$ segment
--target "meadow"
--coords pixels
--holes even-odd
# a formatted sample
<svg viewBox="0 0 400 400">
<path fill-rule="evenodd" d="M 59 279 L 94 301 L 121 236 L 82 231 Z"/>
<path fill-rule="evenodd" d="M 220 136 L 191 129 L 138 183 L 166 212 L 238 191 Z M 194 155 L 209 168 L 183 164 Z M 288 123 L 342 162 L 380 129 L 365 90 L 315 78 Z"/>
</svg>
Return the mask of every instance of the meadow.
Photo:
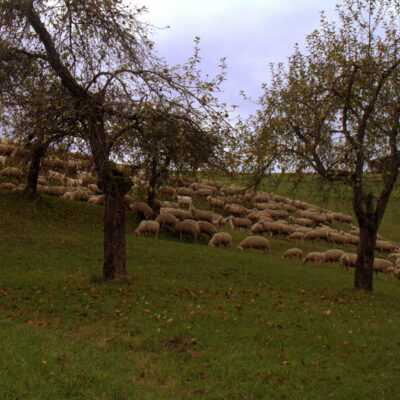
<svg viewBox="0 0 400 400">
<path fill-rule="evenodd" d="M 242 399 L 400 399 L 397 393 L 400 373 L 400 282 L 380 275 L 374 280 L 374 294 L 353 290 L 353 272 L 340 269 L 338 265 L 317 267 L 280 259 L 284 250 L 295 245 L 286 240 L 270 239 L 272 255 L 265 256 L 262 252 L 239 252 L 234 248 L 247 233 L 233 232 L 233 249 L 209 248 L 206 239 L 195 244 L 188 240 L 182 242 L 170 233 L 162 233 L 158 240 L 131 235 L 138 222 L 129 211 L 127 215 L 127 279 L 106 283 L 101 280 L 103 208 L 99 206 L 44 196 L 29 202 L 19 193 L 0 192 L 0 399 Z M 380 233 L 388 240 L 400 241 L 398 201 L 400 193 L 397 187 L 391 199 Z M 339 190 L 334 191 L 331 197 L 323 200 L 305 186 L 295 197 L 341 211 L 349 211 L 348 201 L 338 201 Z M 289 186 L 281 184 L 275 193 L 289 194 Z M 316 245 L 304 244 L 304 251 L 315 249 Z"/>
</svg>

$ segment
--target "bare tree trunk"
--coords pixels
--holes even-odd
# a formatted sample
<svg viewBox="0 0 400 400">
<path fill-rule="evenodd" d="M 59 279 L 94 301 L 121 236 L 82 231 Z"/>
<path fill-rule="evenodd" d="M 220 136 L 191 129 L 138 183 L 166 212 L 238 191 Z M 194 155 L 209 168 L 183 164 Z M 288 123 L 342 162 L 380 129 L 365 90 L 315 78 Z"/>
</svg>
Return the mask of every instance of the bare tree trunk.
<svg viewBox="0 0 400 400">
<path fill-rule="evenodd" d="M 28 172 L 27 181 L 25 189 L 25 193 L 28 197 L 35 196 L 37 192 L 37 183 L 40 170 L 40 165 L 42 160 L 46 153 L 48 147 L 48 143 L 37 143 L 33 144 L 31 152 L 31 158 Z"/>
<path fill-rule="evenodd" d="M 129 189 L 125 186 L 109 180 L 103 189 L 105 194 L 104 238 L 104 251 L 103 278 L 106 280 L 111 280 L 119 277 L 123 277 L 127 275 L 126 268 L 126 253 L 125 230 L 125 211 L 124 196 Z"/>
<path fill-rule="evenodd" d="M 128 192 L 132 185 L 131 181 L 125 178 L 124 174 L 112 167 L 112 164 L 109 159 L 109 152 L 104 129 L 104 114 L 101 106 L 95 104 L 95 106 L 88 109 L 87 116 L 89 121 L 88 130 L 88 137 L 100 185 L 104 192 L 105 200 L 104 239 L 104 248 L 103 279 L 110 280 L 127 275 L 126 268 L 125 216 L 125 209 L 124 196 Z"/>
<path fill-rule="evenodd" d="M 373 268 L 375 244 L 376 244 L 377 230 L 372 223 L 362 223 L 360 226 L 360 240 L 357 251 L 357 259 L 354 278 L 354 288 L 361 289 L 371 292 L 373 291 Z"/>
</svg>

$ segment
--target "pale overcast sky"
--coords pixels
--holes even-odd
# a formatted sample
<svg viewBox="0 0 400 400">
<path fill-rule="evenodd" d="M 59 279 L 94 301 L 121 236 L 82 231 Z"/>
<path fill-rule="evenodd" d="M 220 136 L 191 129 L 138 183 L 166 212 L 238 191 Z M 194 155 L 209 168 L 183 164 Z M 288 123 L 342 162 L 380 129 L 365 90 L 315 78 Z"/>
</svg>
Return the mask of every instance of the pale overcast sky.
<svg viewBox="0 0 400 400">
<path fill-rule="evenodd" d="M 238 114 L 245 115 L 256 110 L 254 105 L 243 103 L 238 91 L 242 90 L 255 99 L 262 94 L 261 83 L 269 81 L 269 63 L 284 62 L 293 51 L 294 43 L 304 44 L 305 36 L 319 27 L 320 13 L 323 9 L 331 20 L 335 15 L 335 5 L 339 0 L 134 0 L 128 0 L 134 4 L 147 6 L 148 12 L 144 18 L 158 27 L 171 27 L 160 31 L 153 36 L 158 51 L 171 65 L 183 63 L 192 54 L 194 37 L 199 35 L 203 71 L 211 76 L 217 74 L 220 57 L 226 57 L 227 69 L 227 80 L 223 85 L 224 92 L 220 99 L 230 104 L 239 104 Z"/>
</svg>

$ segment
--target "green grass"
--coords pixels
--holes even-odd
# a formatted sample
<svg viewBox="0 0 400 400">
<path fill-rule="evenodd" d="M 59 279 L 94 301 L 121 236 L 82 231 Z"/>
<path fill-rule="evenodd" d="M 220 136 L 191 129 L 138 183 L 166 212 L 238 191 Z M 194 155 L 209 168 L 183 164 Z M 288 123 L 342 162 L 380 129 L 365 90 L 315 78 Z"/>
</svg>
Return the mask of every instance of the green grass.
<svg viewBox="0 0 400 400">
<path fill-rule="evenodd" d="M 353 290 L 353 274 L 334 267 L 314 267 L 280 259 L 282 252 L 293 244 L 284 240 L 270 239 L 272 255 L 208 248 L 205 241 L 196 244 L 181 241 L 164 232 L 158 241 L 131 235 L 137 223 L 129 213 L 127 217 L 127 265 L 129 277 L 124 281 L 108 283 L 101 282 L 102 244 L 102 207 L 47 197 L 31 202 L 3 191 L 0 199 L 0 399 L 308 399 L 389 399 L 400 398 L 396 393 L 400 376 L 400 282 L 377 276 L 373 295 Z M 398 216 L 395 204 L 397 191 L 390 204 L 382 228 L 388 239 L 396 239 L 400 234 L 394 220 Z M 234 246 L 246 234 L 234 232 Z M 303 249 L 310 250 L 316 247 L 308 244 Z"/>
</svg>

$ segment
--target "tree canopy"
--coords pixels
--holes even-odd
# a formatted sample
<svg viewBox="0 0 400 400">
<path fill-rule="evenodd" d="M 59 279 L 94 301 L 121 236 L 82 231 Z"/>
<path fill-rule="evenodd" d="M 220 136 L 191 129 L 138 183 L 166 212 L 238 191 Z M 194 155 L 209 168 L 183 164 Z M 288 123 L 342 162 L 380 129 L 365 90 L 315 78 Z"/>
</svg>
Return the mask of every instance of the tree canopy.
<svg viewBox="0 0 400 400">
<path fill-rule="evenodd" d="M 271 66 L 271 83 L 264 85 L 264 94 L 260 100 L 260 109 L 250 121 L 245 133 L 250 137 L 248 141 L 255 150 L 247 149 L 248 158 L 256 169 L 263 171 L 268 167 L 278 165 L 286 171 L 297 173 L 313 170 L 329 182 L 342 182 L 353 190 L 353 208 L 361 230 L 361 234 L 355 278 L 355 286 L 372 291 L 372 264 L 377 232 L 397 176 L 400 164 L 399 147 L 400 80 L 399 15 L 399 5 L 396 1 L 376 0 L 345 0 L 343 6 L 337 6 L 338 22 L 329 22 L 322 13 L 320 29 L 309 34 L 306 39 L 306 49 L 303 53 L 297 45 L 286 65 L 280 64 Z M 370 179 L 372 172 L 381 176 L 381 190 L 376 194 Z"/>
</svg>

